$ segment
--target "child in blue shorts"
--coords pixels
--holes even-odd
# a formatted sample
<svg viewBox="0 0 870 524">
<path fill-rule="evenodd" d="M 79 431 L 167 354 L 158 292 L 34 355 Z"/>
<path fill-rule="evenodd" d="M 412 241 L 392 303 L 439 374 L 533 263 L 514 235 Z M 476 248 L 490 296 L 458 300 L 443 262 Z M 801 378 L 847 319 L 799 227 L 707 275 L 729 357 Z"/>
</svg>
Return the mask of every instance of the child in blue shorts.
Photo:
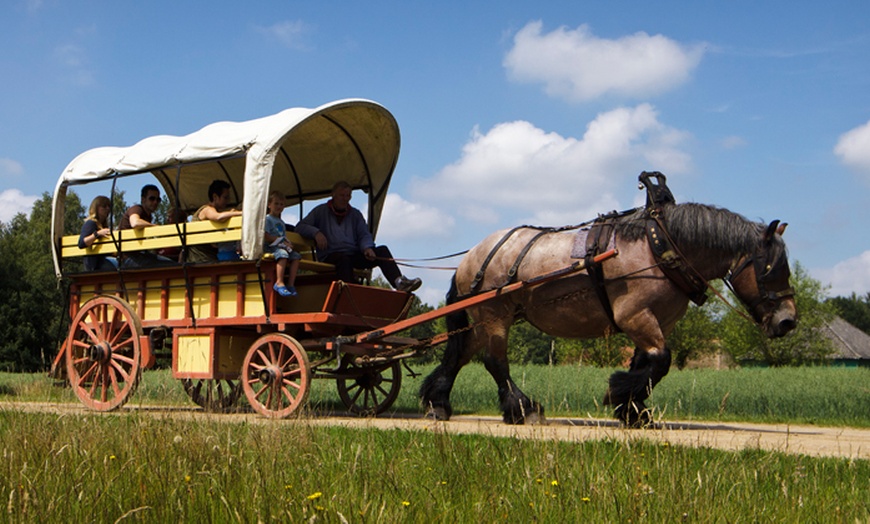
<svg viewBox="0 0 870 524">
<path fill-rule="evenodd" d="M 277 262 L 276 271 L 276 280 L 273 287 L 278 294 L 284 297 L 296 296 L 297 292 L 294 286 L 301 256 L 298 252 L 294 251 L 292 245 L 286 238 L 286 228 L 281 216 L 286 204 L 284 194 L 277 190 L 270 193 L 268 203 L 269 213 L 266 217 L 264 239 L 265 243 L 264 250 L 273 254 Z M 284 278 L 286 272 L 288 285 L 284 286 Z M 289 260 L 289 272 L 287 268 Z"/>
</svg>

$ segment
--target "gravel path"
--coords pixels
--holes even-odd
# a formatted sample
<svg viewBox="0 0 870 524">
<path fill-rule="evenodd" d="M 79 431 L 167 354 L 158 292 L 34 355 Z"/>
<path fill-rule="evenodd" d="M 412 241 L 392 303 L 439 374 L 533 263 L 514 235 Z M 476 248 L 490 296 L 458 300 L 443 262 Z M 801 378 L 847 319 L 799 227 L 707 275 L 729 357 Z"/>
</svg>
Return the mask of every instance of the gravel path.
<svg viewBox="0 0 870 524">
<path fill-rule="evenodd" d="M 309 424 L 315 426 L 337 425 L 351 428 L 396 429 L 441 432 L 449 434 L 479 434 L 498 437 L 532 439 L 549 439 L 573 442 L 604 439 L 626 441 L 644 439 L 677 445 L 715 448 L 732 451 L 747 449 L 759 449 L 822 457 L 836 457 L 870 460 L 870 429 L 764 424 L 701 422 L 666 422 L 644 430 L 626 430 L 614 421 L 601 419 L 551 418 L 546 425 L 512 426 L 502 423 L 500 417 L 466 415 L 453 417 L 449 422 L 435 422 L 418 415 L 403 414 L 373 418 L 358 418 L 353 416 L 313 414 L 300 419 L 273 421 L 252 413 L 230 414 L 208 414 L 196 408 L 170 408 L 128 405 L 113 415 L 121 414 L 135 410 L 158 417 L 172 417 L 242 423 L 283 424 Z M 94 413 L 77 404 L 0 402 L 0 410 L 11 409 L 23 411 L 65 414 L 79 414 Z"/>
</svg>

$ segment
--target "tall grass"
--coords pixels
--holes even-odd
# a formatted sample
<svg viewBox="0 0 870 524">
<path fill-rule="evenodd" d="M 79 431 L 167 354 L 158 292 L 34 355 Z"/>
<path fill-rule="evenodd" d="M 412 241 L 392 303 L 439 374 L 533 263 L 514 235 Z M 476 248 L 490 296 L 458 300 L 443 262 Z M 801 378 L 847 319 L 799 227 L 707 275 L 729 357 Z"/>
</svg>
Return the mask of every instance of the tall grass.
<svg viewBox="0 0 870 524">
<path fill-rule="evenodd" d="M 730 370 L 674 370 L 658 385 L 647 403 L 661 420 L 737 421 L 870 427 L 870 368 L 801 367 L 797 368 L 746 368 Z M 611 417 L 610 410 L 600 404 L 612 370 L 588 367 L 527 365 L 511 367 L 516 384 L 531 397 L 541 402 L 549 416 L 580 417 Z M 481 364 L 469 364 L 458 376 L 451 397 L 455 414 L 499 414 L 495 384 Z M 78 402 L 68 388 L 55 387 L 46 376 L 0 373 L 0 400 L 35 400 L 51 402 Z M 145 404 L 192 405 L 178 381 L 172 379 L 170 371 L 145 371 L 142 383 L 130 401 L 131 405 Z M 334 381 L 314 380 L 308 406 L 321 412 L 344 411 Z M 420 376 L 413 378 L 405 376 L 400 396 L 391 409 L 398 412 L 420 412 L 417 392 L 423 378 L 434 368 L 430 365 L 413 367 Z"/>
<path fill-rule="evenodd" d="M 225 425 L 207 415 L 184 421 L 136 414 L 69 416 L 21 413 L 0 408 L 0 493 L 3 521 L 11 522 L 496 522 L 822 522 L 866 522 L 870 517 L 870 461 L 813 458 L 755 451 L 733 453 L 645 442 L 552 442 L 400 430 L 386 431 L 312 427 L 299 420 Z"/>
</svg>

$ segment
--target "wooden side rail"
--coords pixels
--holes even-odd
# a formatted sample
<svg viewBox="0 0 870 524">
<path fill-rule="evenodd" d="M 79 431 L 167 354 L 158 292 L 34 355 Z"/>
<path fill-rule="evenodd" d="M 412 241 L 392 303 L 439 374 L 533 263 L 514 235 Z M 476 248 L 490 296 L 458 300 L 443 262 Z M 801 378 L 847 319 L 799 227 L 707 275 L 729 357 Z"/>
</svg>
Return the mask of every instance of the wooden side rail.
<svg viewBox="0 0 870 524">
<path fill-rule="evenodd" d="M 61 254 L 63 258 L 79 257 L 89 255 L 114 255 L 120 252 L 125 253 L 144 250 L 157 250 L 165 248 L 182 248 L 181 234 L 186 235 L 186 245 L 199 245 L 238 241 L 241 239 L 242 217 L 234 217 L 224 222 L 202 221 L 154 226 L 140 229 L 114 230 L 112 236 L 99 239 L 89 248 L 78 248 L 79 235 L 69 235 L 62 237 L 62 245 Z M 331 272 L 335 270 L 334 265 L 317 261 L 315 256 L 314 241 L 305 238 L 294 232 L 288 232 L 286 236 L 293 245 L 295 250 L 301 254 L 300 269 L 318 272 Z"/>
</svg>

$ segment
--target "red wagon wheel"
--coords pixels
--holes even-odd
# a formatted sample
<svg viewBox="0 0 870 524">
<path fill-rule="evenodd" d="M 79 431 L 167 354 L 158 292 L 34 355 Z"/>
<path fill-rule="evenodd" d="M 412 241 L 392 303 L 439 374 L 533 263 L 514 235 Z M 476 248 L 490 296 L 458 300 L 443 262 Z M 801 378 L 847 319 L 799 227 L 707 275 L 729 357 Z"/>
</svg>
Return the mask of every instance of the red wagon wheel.
<svg viewBox="0 0 870 524">
<path fill-rule="evenodd" d="M 141 358 L 140 337 L 142 333 L 141 321 L 128 303 L 114 296 L 98 296 L 87 301 L 80 309 L 72 323 L 67 344 L 67 373 L 73 390 L 80 401 L 90 408 L 100 411 L 110 411 L 126 403 L 137 387 L 141 374 Z"/>
<path fill-rule="evenodd" d="M 219 413 L 233 411 L 237 406 L 242 393 L 242 386 L 240 380 L 220 379 L 216 380 L 206 379 L 202 380 L 196 379 L 183 379 L 182 384 L 186 394 L 190 397 L 193 402 L 202 407 L 205 411 Z"/>
<path fill-rule="evenodd" d="M 255 410 L 265 416 L 273 418 L 285 418 L 297 411 L 306 401 L 310 391 L 310 366 L 307 354 L 296 340 L 289 336 L 281 333 L 271 333 L 261 337 L 252 345 L 247 354 L 242 367 L 242 387 L 249 402 Z"/>
<path fill-rule="evenodd" d="M 402 376 L 400 362 L 394 362 L 385 366 L 358 366 L 350 360 L 342 363 L 340 372 L 342 377 L 337 379 L 337 385 L 340 398 L 348 410 L 354 413 L 365 416 L 374 416 L 387 410 L 396 400 L 400 392 Z"/>
</svg>

